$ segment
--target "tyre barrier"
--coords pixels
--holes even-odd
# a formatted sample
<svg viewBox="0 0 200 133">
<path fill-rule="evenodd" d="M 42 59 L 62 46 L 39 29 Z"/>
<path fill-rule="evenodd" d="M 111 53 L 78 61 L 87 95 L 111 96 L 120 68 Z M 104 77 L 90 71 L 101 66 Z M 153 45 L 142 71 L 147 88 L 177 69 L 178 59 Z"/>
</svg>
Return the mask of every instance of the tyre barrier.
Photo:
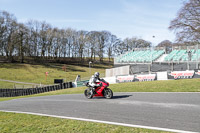
<svg viewBox="0 0 200 133">
<path fill-rule="evenodd" d="M 63 89 L 72 88 L 73 86 L 72 87 L 72 82 L 65 82 L 67 83 L 57 84 L 59 85 L 48 86 L 35 88 L 19 89 L 0 89 L 0 97 L 12 97 L 23 96 L 37 94 L 46 92 L 58 90 Z"/>
</svg>

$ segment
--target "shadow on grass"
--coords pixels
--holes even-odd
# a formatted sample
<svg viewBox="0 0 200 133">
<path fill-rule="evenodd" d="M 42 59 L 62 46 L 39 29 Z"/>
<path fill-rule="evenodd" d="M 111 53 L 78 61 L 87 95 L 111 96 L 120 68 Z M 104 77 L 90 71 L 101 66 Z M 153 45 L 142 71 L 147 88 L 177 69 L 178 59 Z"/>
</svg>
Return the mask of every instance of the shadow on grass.
<svg viewBox="0 0 200 133">
<path fill-rule="evenodd" d="M 82 72 L 87 72 L 85 70 L 81 69 L 74 68 L 77 66 L 72 65 L 60 64 L 50 63 L 52 64 L 48 63 L 46 64 L 41 64 L 44 66 L 48 68 L 54 68 L 52 69 L 62 70 L 63 72 L 63 68 L 65 65 L 66 69 L 66 72 L 72 72 L 70 71 L 75 72 L 75 71 Z"/>
<path fill-rule="evenodd" d="M 40 66 L 38 65 L 40 65 L 47 68 L 51 68 L 59 70 L 63 70 L 64 65 L 66 68 L 66 72 L 74 71 L 81 72 L 86 72 L 86 70 L 84 70 L 84 66 L 85 68 L 89 68 L 89 67 L 88 63 L 84 64 L 76 63 L 78 64 L 72 64 L 68 63 L 70 64 L 65 63 L 67 64 L 57 63 L 36 63 L 33 62 L 29 63 L 0 63 L 0 68 L 17 69 L 22 68 L 24 69 L 28 67 L 29 65 L 34 68 L 40 68 Z M 112 65 L 104 63 L 96 63 L 91 65 L 91 68 L 100 69 L 107 69 L 112 67 Z M 76 68 L 76 66 L 83 67 L 83 69 L 79 68 Z"/>
<path fill-rule="evenodd" d="M 27 68 L 23 65 L 25 64 L 15 63 L 0 63 L 0 68 L 14 69 L 16 69 Z"/>
</svg>

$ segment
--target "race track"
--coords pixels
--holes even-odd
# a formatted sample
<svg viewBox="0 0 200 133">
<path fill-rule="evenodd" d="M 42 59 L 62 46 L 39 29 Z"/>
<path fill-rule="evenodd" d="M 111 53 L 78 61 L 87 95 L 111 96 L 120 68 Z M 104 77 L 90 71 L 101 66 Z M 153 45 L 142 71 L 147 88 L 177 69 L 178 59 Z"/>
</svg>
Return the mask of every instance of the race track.
<svg viewBox="0 0 200 133">
<path fill-rule="evenodd" d="M 18 99 L 7 101 L 0 102 L 0 111 L 13 111 L 44 114 L 58 116 L 72 117 L 79 118 L 89 119 L 101 121 L 106 121 L 120 123 L 136 125 L 140 125 L 150 127 L 156 127 L 166 129 L 173 129 L 177 130 L 184 131 L 200 132 L 200 93 L 114 93 L 113 99 L 96 98 L 90 99 L 86 99 L 83 94 L 62 95 L 50 96 L 46 96 L 26 98 Z"/>
</svg>

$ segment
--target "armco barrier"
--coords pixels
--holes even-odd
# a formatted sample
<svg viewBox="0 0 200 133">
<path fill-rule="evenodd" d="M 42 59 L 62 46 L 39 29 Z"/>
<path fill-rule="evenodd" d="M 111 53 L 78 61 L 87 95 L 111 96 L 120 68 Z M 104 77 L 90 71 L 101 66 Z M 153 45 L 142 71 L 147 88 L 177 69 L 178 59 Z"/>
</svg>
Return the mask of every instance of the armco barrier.
<svg viewBox="0 0 200 133">
<path fill-rule="evenodd" d="M 82 85 L 86 82 L 89 82 L 89 80 L 84 80 L 82 81 L 78 81 L 77 83 L 77 87 L 81 87 L 85 85 Z"/>
<path fill-rule="evenodd" d="M 67 82 L 65 83 L 64 83 L 56 85 L 41 87 L 35 88 L 19 89 L 0 89 L 0 97 L 13 97 L 20 96 L 31 95 L 41 93 L 52 91 L 63 89 L 70 88 L 72 88 L 72 82 Z"/>
</svg>

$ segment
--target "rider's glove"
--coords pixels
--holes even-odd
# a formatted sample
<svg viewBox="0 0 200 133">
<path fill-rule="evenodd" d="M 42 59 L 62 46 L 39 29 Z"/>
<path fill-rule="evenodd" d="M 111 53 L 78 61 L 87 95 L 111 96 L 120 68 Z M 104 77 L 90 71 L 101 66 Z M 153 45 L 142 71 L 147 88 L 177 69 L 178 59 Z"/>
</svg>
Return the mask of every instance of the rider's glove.
<svg viewBox="0 0 200 133">
<path fill-rule="evenodd" d="M 96 84 L 96 87 L 100 87 L 100 84 Z"/>
</svg>

